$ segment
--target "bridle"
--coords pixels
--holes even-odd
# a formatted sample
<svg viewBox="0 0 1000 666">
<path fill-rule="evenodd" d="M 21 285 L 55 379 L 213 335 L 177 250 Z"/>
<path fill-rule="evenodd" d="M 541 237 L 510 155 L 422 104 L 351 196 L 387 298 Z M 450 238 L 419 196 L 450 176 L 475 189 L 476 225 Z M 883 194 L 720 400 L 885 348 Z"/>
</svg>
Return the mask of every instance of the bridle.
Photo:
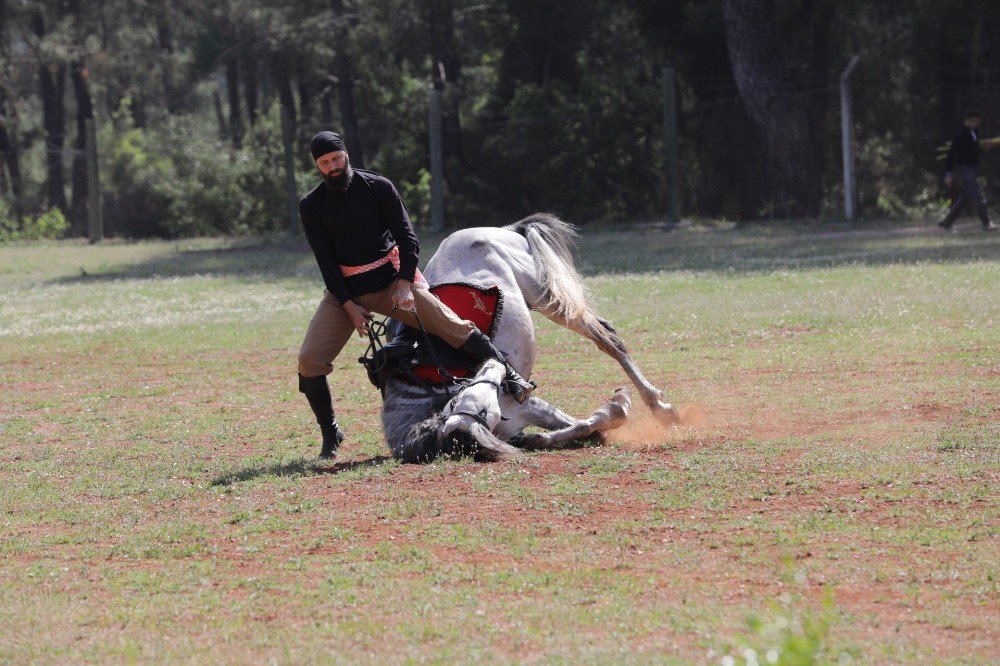
<svg viewBox="0 0 1000 666">
<path fill-rule="evenodd" d="M 448 405 L 453 404 L 461 394 L 465 390 L 477 384 L 488 384 L 496 388 L 497 391 L 502 391 L 502 386 L 501 382 L 483 378 L 484 379 L 457 380 L 461 387 L 456 394 L 449 402 Z M 492 428 L 486 419 L 488 412 L 487 407 L 483 407 L 479 412 L 474 412 L 463 410 L 457 410 L 450 412 L 449 416 L 460 415 L 467 416 L 475 420 L 489 430 Z M 500 420 L 505 421 L 510 419 L 501 414 Z"/>
<path fill-rule="evenodd" d="M 427 347 L 440 375 L 448 381 L 443 388 L 450 399 L 448 404 L 452 404 L 463 391 L 478 384 L 488 384 L 494 387 L 498 392 L 503 390 L 502 382 L 486 378 L 457 378 L 445 369 L 437 355 L 426 331 L 419 317 L 415 311 L 411 311 L 417 322 Z M 368 333 L 369 344 L 359 362 L 365 363 L 369 362 L 374 366 L 374 359 L 380 354 L 376 353 L 385 347 L 382 341 L 387 332 L 389 315 L 380 320 L 376 320 L 373 316 L 369 322 Z M 492 429 L 486 418 L 489 410 L 484 406 L 478 413 L 464 410 L 451 412 L 451 415 L 467 416 L 484 426 L 488 431 Z M 389 360 L 383 355 L 381 364 L 374 368 L 374 372 L 381 372 Z M 510 419 L 501 414 L 500 421 L 506 421 Z M 399 307 L 394 305 L 393 311 Z"/>
</svg>

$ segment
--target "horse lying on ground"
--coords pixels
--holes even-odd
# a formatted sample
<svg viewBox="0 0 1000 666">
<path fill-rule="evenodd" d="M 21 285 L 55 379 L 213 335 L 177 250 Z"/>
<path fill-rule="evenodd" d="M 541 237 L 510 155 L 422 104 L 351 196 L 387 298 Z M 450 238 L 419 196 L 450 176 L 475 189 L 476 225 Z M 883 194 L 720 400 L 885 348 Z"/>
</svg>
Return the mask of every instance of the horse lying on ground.
<svg viewBox="0 0 1000 666">
<path fill-rule="evenodd" d="M 678 423 L 678 413 L 659 390 L 646 379 L 631 358 L 611 324 L 596 314 L 572 260 L 576 229 L 550 214 L 535 214 L 509 226 L 464 229 L 447 236 L 429 262 L 423 275 L 432 286 L 452 284 L 473 285 L 485 290 L 498 286 L 504 302 L 491 334 L 495 346 L 507 353 L 507 361 L 525 378 L 529 378 L 536 358 L 535 332 L 530 312 L 535 311 L 585 337 L 617 361 L 654 415 L 664 424 Z M 480 368 L 474 378 L 452 387 L 431 385 L 404 374 L 390 377 L 384 381 L 382 419 L 384 434 L 394 457 L 407 462 L 426 462 L 440 455 L 471 455 L 484 460 L 506 459 L 520 454 L 521 449 L 554 448 L 625 424 L 632 401 L 628 389 L 620 389 L 586 421 L 574 418 L 534 395 L 521 405 L 502 390 L 503 364 L 489 361 Z M 550 432 L 525 434 L 523 429 L 534 425 Z"/>
</svg>

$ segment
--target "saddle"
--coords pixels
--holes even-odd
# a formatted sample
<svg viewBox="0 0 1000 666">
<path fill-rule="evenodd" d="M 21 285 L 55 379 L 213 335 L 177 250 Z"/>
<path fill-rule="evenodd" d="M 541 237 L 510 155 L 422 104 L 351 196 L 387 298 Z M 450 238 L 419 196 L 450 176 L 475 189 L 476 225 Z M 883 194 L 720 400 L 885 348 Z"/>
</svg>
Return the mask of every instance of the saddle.
<svg viewBox="0 0 1000 666">
<path fill-rule="evenodd" d="M 369 379 L 376 388 L 382 390 L 388 378 L 399 375 L 409 376 L 423 383 L 439 386 L 447 385 L 452 379 L 473 375 L 480 360 L 452 347 L 439 338 L 391 319 L 386 327 L 387 344 L 374 351 L 371 358 L 363 357 L 359 360 L 366 368 Z M 498 286 L 484 288 L 462 283 L 447 283 L 430 287 L 430 292 L 451 308 L 459 317 L 472 321 L 482 331 L 493 337 L 504 307 L 502 293 Z M 439 369 L 440 364 L 447 374 L 442 374 Z"/>
</svg>

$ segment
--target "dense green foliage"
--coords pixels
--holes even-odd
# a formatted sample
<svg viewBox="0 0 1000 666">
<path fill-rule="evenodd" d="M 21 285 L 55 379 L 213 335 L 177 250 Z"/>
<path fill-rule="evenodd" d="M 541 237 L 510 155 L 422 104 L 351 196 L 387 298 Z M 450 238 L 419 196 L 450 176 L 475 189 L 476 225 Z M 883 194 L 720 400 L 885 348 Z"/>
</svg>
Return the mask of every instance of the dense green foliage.
<svg viewBox="0 0 1000 666">
<path fill-rule="evenodd" d="M 749 109 L 754 105 L 738 85 L 732 62 L 742 57 L 722 11 L 727 1 L 570 0 L 308 0 L 145 3 L 127 0 L 86 3 L 76 0 L 0 0 L 0 174 L 5 226 L 16 236 L 44 211 L 60 207 L 73 235 L 84 233 L 87 203 L 82 127 L 86 118 L 96 117 L 106 231 L 127 237 L 277 232 L 289 227 L 281 113 L 290 120 L 297 194 L 316 180 L 306 149 L 311 133 L 328 127 L 345 131 L 354 163 L 379 170 L 397 182 L 416 221 L 427 224 L 429 205 L 428 86 L 444 91 L 444 148 L 448 224 L 455 226 L 505 221 L 544 208 L 579 222 L 659 219 L 664 210 L 662 70 L 671 65 L 677 71 L 682 209 L 685 216 L 748 219 L 779 216 L 836 217 L 842 205 L 838 75 L 855 52 L 862 58 L 854 79 L 859 207 L 867 217 L 938 213 L 944 197 L 935 150 L 956 131 L 965 105 L 982 106 L 985 135 L 996 135 L 1000 64 L 995 36 L 1000 30 L 1000 4 L 971 0 L 864 3 L 857 0 L 754 0 L 767 11 L 754 34 L 775 36 L 767 51 L 775 66 L 773 112 L 798 142 L 777 150 Z M 775 162 L 803 174 L 807 195 L 783 190 Z M 987 177 L 1000 175 L 988 159 Z"/>
</svg>

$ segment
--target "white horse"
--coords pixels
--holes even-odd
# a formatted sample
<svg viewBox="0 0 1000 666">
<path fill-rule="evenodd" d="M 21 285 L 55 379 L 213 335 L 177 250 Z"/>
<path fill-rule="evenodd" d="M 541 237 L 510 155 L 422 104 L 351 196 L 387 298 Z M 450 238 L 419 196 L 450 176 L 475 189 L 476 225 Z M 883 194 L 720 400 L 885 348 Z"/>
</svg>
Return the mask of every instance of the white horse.
<svg viewBox="0 0 1000 666">
<path fill-rule="evenodd" d="M 611 324 L 597 315 L 573 262 L 575 228 L 549 214 L 540 213 L 503 228 L 485 227 L 460 230 L 445 238 L 423 272 L 430 285 L 461 283 L 489 288 L 498 285 L 503 295 L 503 310 L 493 336 L 494 345 L 507 354 L 507 361 L 525 378 L 529 378 L 536 358 L 535 330 L 529 311 L 536 310 L 551 320 L 586 337 L 619 363 L 645 403 L 662 423 L 678 423 L 678 410 L 664 400 L 664 393 L 649 382 L 635 364 Z M 500 389 L 504 366 L 498 362 L 486 362 L 472 380 L 459 385 L 457 394 L 399 377 L 389 378 L 385 385 L 382 416 L 384 434 L 394 456 L 406 462 L 425 462 L 439 455 L 471 455 L 484 460 L 508 459 L 529 448 L 554 448 L 620 426 L 626 422 L 631 401 L 628 389 L 618 389 L 612 398 L 585 420 L 576 419 L 534 395 L 521 405 Z M 527 426 L 540 427 L 550 432 L 523 434 Z"/>
</svg>

